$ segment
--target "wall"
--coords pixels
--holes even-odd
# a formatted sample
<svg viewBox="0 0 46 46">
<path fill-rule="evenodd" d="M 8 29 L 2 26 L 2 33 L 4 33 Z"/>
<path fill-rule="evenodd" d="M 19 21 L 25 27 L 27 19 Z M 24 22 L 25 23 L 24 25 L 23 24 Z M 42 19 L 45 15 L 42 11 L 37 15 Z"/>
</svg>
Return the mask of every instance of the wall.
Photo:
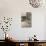
<svg viewBox="0 0 46 46">
<path fill-rule="evenodd" d="M 46 40 L 46 16 L 45 14 L 45 18 L 44 21 L 45 19 L 44 30 L 44 37 Z"/>
<path fill-rule="evenodd" d="M 26 40 L 30 38 L 28 37 L 32 37 L 35 33 L 36 34 L 38 39 L 40 40 L 44 40 L 45 39 L 44 34 L 45 33 L 44 30 L 45 21 L 44 21 L 46 13 L 45 14 L 46 10 L 45 8 L 32 8 L 30 5 L 28 0 L 0 0 L 0 16 L 3 17 L 4 16 L 9 17 L 13 17 L 13 20 L 12 25 L 10 31 L 7 32 L 11 35 L 13 35 L 10 37 L 14 37 L 14 40 L 16 38 L 18 40 Z M 29 12 L 27 11 L 32 12 L 32 27 L 30 28 L 21 28 L 21 13 L 27 12 Z M 3 35 L 1 33 L 3 32 L 1 31 L 0 35 Z M 2 39 L 2 36 L 0 36 L 0 39 Z"/>
</svg>

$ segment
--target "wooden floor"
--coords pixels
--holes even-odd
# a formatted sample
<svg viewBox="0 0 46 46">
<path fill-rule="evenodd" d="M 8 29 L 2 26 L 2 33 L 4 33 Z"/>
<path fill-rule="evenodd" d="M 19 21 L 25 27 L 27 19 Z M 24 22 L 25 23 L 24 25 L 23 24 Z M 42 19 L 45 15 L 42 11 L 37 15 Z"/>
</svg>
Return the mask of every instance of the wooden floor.
<svg viewBox="0 0 46 46">
<path fill-rule="evenodd" d="M 0 41 L 0 46 L 16 46 L 14 45 L 6 44 L 3 42 L 1 43 Z"/>
<path fill-rule="evenodd" d="M 18 41 L 14 42 L 2 40 L 0 40 L 0 46 L 21 46 L 23 43 L 24 45 L 23 46 L 46 46 L 46 40 L 42 41 L 29 41 L 31 42 L 27 41 Z"/>
<path fill-rule="evenodd" d="M 0 39 L 0 46 L 17 46 L 15 45 L 14 45 L 6 43 L 7 42 L 2 40 L 2 42 Z"/>
</svg>

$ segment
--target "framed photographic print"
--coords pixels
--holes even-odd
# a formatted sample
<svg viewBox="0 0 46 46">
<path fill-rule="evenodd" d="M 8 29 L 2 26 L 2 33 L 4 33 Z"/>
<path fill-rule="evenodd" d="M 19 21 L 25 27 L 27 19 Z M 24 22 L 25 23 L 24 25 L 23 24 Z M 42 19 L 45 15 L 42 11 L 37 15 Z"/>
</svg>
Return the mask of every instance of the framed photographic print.
<svg viewBox="0 0 46 46">
<path fill-rule="evenodd" d="M 32 27 L 32 13 L 30 12 L 26 12 L 25 15 L 21 16 L 21 27 Z"/>
</svg>

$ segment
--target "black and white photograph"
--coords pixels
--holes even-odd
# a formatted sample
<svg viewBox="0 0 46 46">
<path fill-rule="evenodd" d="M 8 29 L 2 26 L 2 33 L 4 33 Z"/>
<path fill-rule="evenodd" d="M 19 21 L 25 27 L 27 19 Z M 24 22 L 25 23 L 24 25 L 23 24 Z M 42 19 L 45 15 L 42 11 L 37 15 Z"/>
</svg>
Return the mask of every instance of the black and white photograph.
<svg viewBox="0 0 46 46">
<path fill-rule="evenodd" d="M 21 26 L 24 27 L 32 27 L 32 13 L 30 12 L 26 12 L 25 16 L 23 16 L 25 15 L 21 16 Z"/>
</svg>

